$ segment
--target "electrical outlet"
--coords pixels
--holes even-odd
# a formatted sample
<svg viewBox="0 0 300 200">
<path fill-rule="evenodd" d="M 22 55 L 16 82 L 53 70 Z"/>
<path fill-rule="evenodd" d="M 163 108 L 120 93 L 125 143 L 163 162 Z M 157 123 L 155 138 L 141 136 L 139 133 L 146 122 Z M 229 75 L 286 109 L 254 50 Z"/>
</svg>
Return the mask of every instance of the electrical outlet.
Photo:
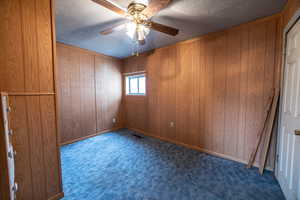
<svg viewBox="0 0 300 200">
<path fill-rule="evenodd" d="M 172 129 L 175 125 L 175 123 L 174 122 L 170 122 L 170 126 Z"/>
<path fill-rule="evenodd" d="M 116 123 L 116 118 L 113 118 L 112 121 L 114 123 Z"/>
</svg>

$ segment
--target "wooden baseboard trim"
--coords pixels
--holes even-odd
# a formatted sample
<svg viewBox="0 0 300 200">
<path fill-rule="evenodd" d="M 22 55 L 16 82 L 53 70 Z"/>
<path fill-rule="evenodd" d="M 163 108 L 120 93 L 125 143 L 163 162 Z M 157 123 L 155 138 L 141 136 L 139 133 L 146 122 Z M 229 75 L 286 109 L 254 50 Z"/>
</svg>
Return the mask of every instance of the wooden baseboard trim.
<svg viewBox="0 0 300 200">
<path fill-rule="evenodd" d="M 79 138 L 72 140 L 66 142 L 60 143 L 60 146 L 71 144 L 79 141 L 93 137 L 109 132 L 118 130 L 124 128 L 122 127 L 115 127 L 117 128 L 108 129 L 98 132 L 94 134 Z"/>
<path fill-rule="evenodd" d="M 148 133 L 142 130 L 127 127 L 127 129 L 143 134 L 143 135 L 158 139 L 163 141 L 171 143 L 188 148 L 195 150 L 212 155 L 218 157 L 225 159 L 230 160 L 244 164 L 247 164 L 247 161 L 243 160 L 227 155 L 215 152 L 193 145 L 191 145 L 176 141 L 158 136 Z M 274 169 L 267 167 L 266 169 L 270 171 L 274 171 Z M 254 163 L 253 167 L 258 167 L 258 163 Z"/>
<path fill-rule="evenodd" d="M 54 196 L 49 198 L 48 200 L 58 200 L 64 197 L 64 193 L 62 192 L 60 193 L 59 193 Z"/>
</svg>

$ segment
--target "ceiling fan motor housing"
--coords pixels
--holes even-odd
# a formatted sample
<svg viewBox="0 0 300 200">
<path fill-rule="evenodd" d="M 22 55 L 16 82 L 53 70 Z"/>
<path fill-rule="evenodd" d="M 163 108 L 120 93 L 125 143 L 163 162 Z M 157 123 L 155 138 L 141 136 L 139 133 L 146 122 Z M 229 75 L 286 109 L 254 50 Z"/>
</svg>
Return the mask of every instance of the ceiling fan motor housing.
<svg viewBox="0 0 300 200">
<path fill-rule="evenodd" d="M 128 5 L 128 14 L 132 16 L 135 20 L 138 20 L 148 18 L 143 14 L 142 13 L 142 12 L 147 6 L 141 3 L 137 3 L 134 1 Z"/>
</svg>

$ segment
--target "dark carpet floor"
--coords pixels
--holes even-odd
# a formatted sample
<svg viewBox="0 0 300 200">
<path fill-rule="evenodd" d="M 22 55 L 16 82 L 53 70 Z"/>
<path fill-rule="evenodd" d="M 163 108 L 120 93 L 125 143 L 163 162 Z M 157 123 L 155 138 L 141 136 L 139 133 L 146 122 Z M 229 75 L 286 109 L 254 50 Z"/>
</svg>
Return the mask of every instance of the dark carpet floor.
<svg viewBox="0 0 300 200">
<path fill-rule="evenodd" d="M 276 180 L 271 172 L 266 172 L 264 176 L 260 176 L 256 169 L 247 170 L 243 164 L 212 156 L 172 144 L 147 137 L 140 139 L 133 136 L 131 131 L 125 129 L 120 131 L 105 134 L 62 147 L 61 151 L 63 178 L 63 184 L 65 196 L 64 200 L 281 200 L 285 198 Z"/>
</svg>

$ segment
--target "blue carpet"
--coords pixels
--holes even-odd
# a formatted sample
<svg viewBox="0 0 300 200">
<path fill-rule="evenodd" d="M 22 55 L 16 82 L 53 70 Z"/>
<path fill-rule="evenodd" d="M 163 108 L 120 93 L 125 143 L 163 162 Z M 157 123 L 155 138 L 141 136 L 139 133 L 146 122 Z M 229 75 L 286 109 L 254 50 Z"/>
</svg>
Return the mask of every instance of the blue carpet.
<svg viewBox="0 0 300 200">
<path fill-rule="evenodd" d="M 76 143 L 64 146 L 61 149 L 63 180 L 63 184 L 65 196 L 63 200 L 281 200 L 285 199 L 281 190 L 276 180 L 271 172 L 266 172 L 264 176 L 259 175 L 257 169 L 247 170 L 243 164 L 219 158 L 182 147 L 147 137 L 140 139 L 133 136 L 131 131 L 125 129 L 120 131 L 112 132 L 81 141 Z"/>
</svg>

